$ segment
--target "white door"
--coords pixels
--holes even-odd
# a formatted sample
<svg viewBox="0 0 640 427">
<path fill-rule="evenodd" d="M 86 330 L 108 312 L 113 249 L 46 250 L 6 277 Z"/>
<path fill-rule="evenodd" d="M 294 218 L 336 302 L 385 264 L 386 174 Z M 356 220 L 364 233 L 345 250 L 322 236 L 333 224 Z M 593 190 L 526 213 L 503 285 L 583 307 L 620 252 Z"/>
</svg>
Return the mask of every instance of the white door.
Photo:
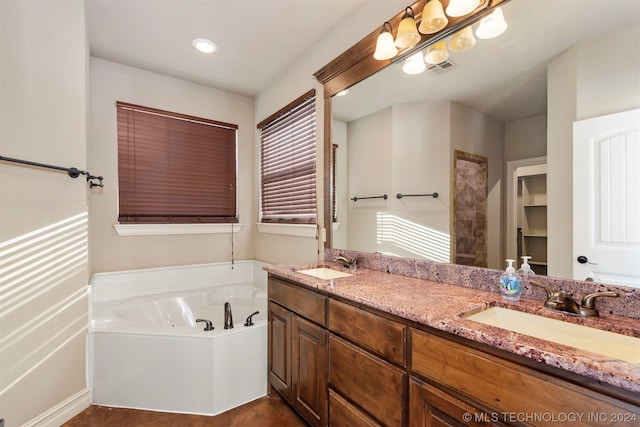
<svg viewBox="0 0 640 427">
<path fill-rule="evenodd" d="M 574 279 L 583 280 L 590 278 L 597 282 L 621 284 L 640 288 L 640 109 L 575 122 L 573 148 L 573 245 Z"/>
</svg>

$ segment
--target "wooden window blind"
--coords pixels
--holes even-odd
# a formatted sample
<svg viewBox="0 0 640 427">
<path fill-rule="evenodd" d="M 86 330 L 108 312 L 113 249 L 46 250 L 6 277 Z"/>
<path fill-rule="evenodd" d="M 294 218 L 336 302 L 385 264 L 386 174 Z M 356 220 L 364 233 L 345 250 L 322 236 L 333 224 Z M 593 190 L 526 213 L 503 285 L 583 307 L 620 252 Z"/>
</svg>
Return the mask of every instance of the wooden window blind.
<svg viewBox="0 0 640 427">
<path fill-rule="evenodd" d="M 257 125 L 261 132 L 261 221 L 267 223 L 292 223 L 315 224 L 317 215 L 316 200 L 316 130 L 315 91 L 311 91 Z"/>
<path fill-rule="evenodd" d="M 121 102 L 117 102 L 119 203 L 119 223 L 204 223 L 237 222 L 236 168 L 237 125 L 210 120 Z"/>
</svg>

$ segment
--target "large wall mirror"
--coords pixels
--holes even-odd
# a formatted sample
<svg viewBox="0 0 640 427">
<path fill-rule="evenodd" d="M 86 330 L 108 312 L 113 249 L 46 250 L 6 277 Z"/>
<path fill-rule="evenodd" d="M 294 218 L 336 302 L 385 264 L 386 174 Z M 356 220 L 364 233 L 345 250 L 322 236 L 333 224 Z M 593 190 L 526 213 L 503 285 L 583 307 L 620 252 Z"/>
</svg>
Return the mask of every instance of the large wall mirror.
<svg viewBox="0 0 640 427">
<path fill-rule="evenodd" d="M 477 38 L 474 48 L 464 52 L 451 52 L 447 61 L 413 76 L 403 72 L 404 58 L 393 61 L 381 70 L 349 87 L 346 96 L 332 96 L 327 102 L 326 132 L 331 133 L 331 144 L 325 143 L 325 156 L 335 162 L 335 201 L 337 221 L 328 233 L 331 247 L 446 262 L 458 259 L 452 252 L 458 224 L 454 220 L 454 151 L 488 158 L 486 229 L 486 268 L 503 269 L 505 257 L 518 257 L 511 240 L 523 237 L 509 230 L 522 219 L 510 218 L 514 213 L 509 194 L 514 194 L 517 202 L 523 191 L 513 179 L 513 164 L 533 165 L 557 162 L 555 145 L 548 150 L 548 145 L 558 137 L 558 114 L 591 116 L 617 112 L 619 99 L 611 100 L 608 96 L 620 97 L 620 90 L 598 89 L 601 85 L 624 84 L 622 91 L 630 108 L 640 106 L 640 72 L 639 54 L 640 2 L 633 0 L 513 0 L 501 4 L 509 29 L 499 37 L 486 40 Z M 549 275 L 572 279 L 571 228 L 571 205 L 562 205 L 550 199 L 547 208 L 556 220 L 549 219 L 547 244 Z M 571 100 L 578 112 L 566 113 L 567 91 L 555 89 L 563 79 L 556 75 L 550 84 L 550 67 L 559 62 L 565 70 L 567 61 L 573 61 L 574 75 L 569 83 L 589 86 L 594 99 L 587 105 L 583 99 Z M 571 163 L 566 176 L 549 173 L 545 188 L 569 187 L 567 197 L 571 198 Z M 333 195 L 327 185 L 325 219 L 332 218 Z M 325 83 L 325 92 L 334 95 L 340 87 Z M 598 73 L 584 70 L 589 63 L 597 65 Z M 572 93 L 579 98 L 586 92 L 578 90 Z M 397 193 L 410 196 L 398 198 Z"/>
</svg>

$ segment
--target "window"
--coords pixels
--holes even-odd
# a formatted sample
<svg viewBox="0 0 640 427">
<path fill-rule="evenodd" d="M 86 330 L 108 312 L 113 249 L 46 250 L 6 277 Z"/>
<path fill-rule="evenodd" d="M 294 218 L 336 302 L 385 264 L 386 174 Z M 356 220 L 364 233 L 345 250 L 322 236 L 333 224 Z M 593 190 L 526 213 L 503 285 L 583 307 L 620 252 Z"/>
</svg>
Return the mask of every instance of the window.
<svg viewBox="0 0 640 427">
<path fill-rule="evenodd" d="M 117 102 L 119 197 L 119 223 L 181 224 L 202 223 L 238 223 L 236 200 L 236 143 L 238 126 L 121 102 Z"/>
<path fill-rule="evenodd" d="M 315 91 L 311 91 L 257 125 L 261 132 L 261 223 L 315 224 L 317 212 L 316 207 L 316 132 Z"/>
</svg>

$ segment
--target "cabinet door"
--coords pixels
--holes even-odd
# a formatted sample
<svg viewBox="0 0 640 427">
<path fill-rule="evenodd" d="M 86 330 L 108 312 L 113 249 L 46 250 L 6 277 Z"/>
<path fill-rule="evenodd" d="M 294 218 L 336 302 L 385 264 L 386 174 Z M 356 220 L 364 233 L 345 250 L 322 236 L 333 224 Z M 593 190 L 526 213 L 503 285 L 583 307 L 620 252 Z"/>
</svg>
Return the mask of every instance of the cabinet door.
<svg viewBox="0 0 640 427">
<path fill-rule="evenodd" d="M 326 362 L 327 358 L 327 332 L 321 327 L 294 314 L 293 319 L 292 339 L 293 393 L 292 404 L 306 420 L 315 426 L 327 426 L 328 405 L 327 398 Z"/>
<path fill-rule="evenodd" d="M 494 415 L 483 412 L 436 388 L 415 378 L 411 378 L 410 389 L 410 404 L 409 411 L 410 427 L 435 427 L 454 426 L 458 427 L 469 426 L 487 426 L 494 425 L 498 426 L 502 425 Z"/>
<path fill-rule="evenodd" d="M 272 386 L 287 400 L 291 401 L 291 386 L 292 382 L 291 373 L 291 327 L 292 313 L 271 301 L 269 304 L 269 379 Z"/>
</svg>

